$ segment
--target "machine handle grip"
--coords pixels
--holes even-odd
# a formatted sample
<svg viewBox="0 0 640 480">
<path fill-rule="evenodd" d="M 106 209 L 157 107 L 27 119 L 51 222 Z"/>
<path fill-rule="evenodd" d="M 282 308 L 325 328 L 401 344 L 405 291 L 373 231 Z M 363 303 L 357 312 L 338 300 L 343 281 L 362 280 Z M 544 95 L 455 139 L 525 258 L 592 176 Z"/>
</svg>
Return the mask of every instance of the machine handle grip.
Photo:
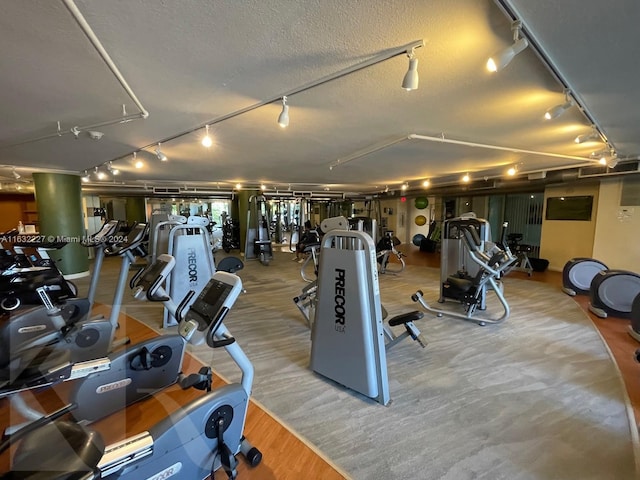
<svg viewBox="0 0 640 480">
<path fill-rule="evenodd" d="M 131 279 L 129 283 L 130 288 L 133 289 L 136 287 L 139 278 L 142 276 L 143 272 L 149 268 L 149 266 L 145 267 L 143 267 L 139 269 L 136 273 Z"/>
<path fill-rule="evenodd" d="M 183 318 L 183 313 L 186 308 L 187 308 L 187 304 L 188 304 L 195 294 L 195 291 L 191 290 L 190 290 L 181 301 L 176 310 L 175 316 L 176 320 L 181 321 Z"/>
<path fill-rule="evenodd" d="M 227 346 L 232 344 L 235 342 L 235 338 L 231 336 L 226 336 L 222 339 L 218 340 L 214 339 L 212 343 L 212 347 L 214 348 L 218 348 Z"/>
<path fill-rule="evenodd" d="M 154 302 L 165 302 L 170 300 L 172 299 L 168 296 L 157 295 L 153 294 L 151 289 L 147 291 L 146 295 L 148 300 Z"/>
</svg>

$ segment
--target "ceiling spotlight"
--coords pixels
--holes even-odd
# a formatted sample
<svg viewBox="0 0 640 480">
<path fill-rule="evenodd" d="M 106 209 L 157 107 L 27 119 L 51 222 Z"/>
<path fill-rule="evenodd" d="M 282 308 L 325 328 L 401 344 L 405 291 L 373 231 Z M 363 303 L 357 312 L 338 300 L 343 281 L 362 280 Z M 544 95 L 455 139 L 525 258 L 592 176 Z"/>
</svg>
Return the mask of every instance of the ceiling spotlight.
<svg viewBox="0 0 640 480">
<path fill-rule="evenodd" d="M 12 176 L 17 180 L 21 178 L 21 176 L 16 170 L 14 166 L 12 169 Z"/>
<path fill-rule="evenodd" d="M 608 158 L 606 162 L 607 167 L 612 169 L 616 167 L 619 161 L 619 160 L 614 151 L 611 156 L 611 157 Z"/>
<path fill-rule="evenodd" d="M 574 143 L 580 144 L 593 140 L 599 140 L 600 136 L 598 132 L 597 132 L 595 128 L 593 128 L 591 132 L 587 134 L 579 135 L 574 139 Z"/>
<path fill-rule="evenodd" d="M 122 104 L 122 120 L 118 123 L 122 124 L 130 122 L 134 119 L 131 118 L 127 118 L 128 114 L 127 115 L 126 105 L 124 104 Z"/>
<path fill-rule="evenodd" d="M 515 176 L 517 172 L 517 170 L 516 166 L 513 166 L 508 169 L 507 174 L 510 176 Z"/>
<path fill-rule="evenodd" d="M 168 158 L 161 150 L 161 144 L 159 141 L 155 150 L 155 153 L 156 155 L 159 160 L 164 162 L 168 160 Z"/>
<path fill-rule="evenodd" d="M 408 70 L 405 75 L 402 82 L 402 88 L 408 91 L 414 90 L 418 88 L 419 82 L 419 77 L 417 69 L 418 65 L 418 60 L 415 56 L 415 49 L 412 48 L 410 51 L 407 51 L 407 55 L 409 59 L 409 66 Z"/>
<path fill-rule="evenodd" d="M 112 163 L 110 160 L 107 164 L 107 171 L 111 173 L 113 175 L 117 175 L 120 173 L 119 169 L 113 167 Z"/>
<path fill-rule="evenodd" d="M 239 190 L 240 189 L 242 188 L 242 185 L 239 183 L 238 182 L 235 186 L 235 188 Z"/>
<path fill-rule="evenodd" d="M 261 184 L 261 187 L 260 187 L 262 191 L 265 191 L 267 187 L 265 186 L 267 185 Z"/>
<path fill-rule="evenodd" d="M 202 139 L 201 142 L 204 147 L 209 148 L 211 147 L 213 143 L 211 138 L 209 135 L 209 126 L 208 123 L 205 127 L 206 131 L 205 135 Z"/>
<path fill-rule="evenodd" d="M 557 105 L 549 109 L 545 112 L 544 117 L 547 121 L 558 117 L 561 115 L 573 105 L 573 100 L 569 97 L 568 93 L 565 93 L 565 103 Z"/>
<path fill-rule="evenodd" d="M 486 68 L 491 72 L 496 72 L 506 67 L 513 59 L 517 55 L 523 51 L 528 45 L 527 39 L 521 36 L 521 21 L 513 21 L 512 27 L 514 43 L 510 46 L 489 58 L 486 64 Z"/>
<path fill-rule="evenodd" d="M 103 180 L 106 178 L 106 174 L 98 169 L 100 168 L 96 166 L 95 168 L 94 166 L 94 172 L 98 180 Z"/>
<path fill-rule="evenodd" d="M 287 96 L 283 96 L 282 99 L 282 109 L 281 113 L 280 113 L 277 121 L 279 126 L 282 128 L 286 128 L 289 124 L 289 107 L 287 104 Z"/>
<path fill-rule="evenodd" d="M 133 152 L 133 162 L 136 169 L 140 169 L 144 167 L 144 163 L 142 160 L 138 160 L 137 157 L 137 152 Z"/>
<path fill-rule="evenodd" d="M 430 182 L 429 180 L 425 180 L 424 182 L 423 180 L 423 186 L 426 188 L 430 186 Z"/>
<path fill-rule="evenodd" d="M 611 154 L 612 150 L 608 150 L 604 149 L 606 150 L 595 151 L 591 152 L 590 157 L 594 159 L 598 159 L 598 163 L 602 165 L 606 165 L 607 161 L 607 157 Z"/>
<path fill-rule="evenodd" d="M 467 172 L 462 178 L 462 180 L 464 183 L 468 183 L 470 180 L 470 176 Z"/>
<path fill-rule="evenodd" d="M 408 185 L 406 182 L 401 185 L 401 190 L 407 190 L 408 186 Z"/>
<path fill-rule="evenodd" d="M 86 170 L 85 169 L 81 178 L 81 181 L 86 183 L 90 181 L 90 177 L 88 171 Z"/>
</svg>

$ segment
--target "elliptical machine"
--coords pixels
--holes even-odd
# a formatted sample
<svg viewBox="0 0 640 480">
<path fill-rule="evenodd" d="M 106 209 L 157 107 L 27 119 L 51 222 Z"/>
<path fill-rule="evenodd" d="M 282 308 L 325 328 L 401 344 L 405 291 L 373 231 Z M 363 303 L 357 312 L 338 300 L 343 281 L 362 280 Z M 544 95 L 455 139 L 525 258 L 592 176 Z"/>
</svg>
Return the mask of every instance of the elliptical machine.
<svg viewBox="0 0 640 480">
<path fill-rule="evenodd" d="M 562 273 L 562 280 L 563 284 L 562 291 L 570 296 L 581 295 L 588 295 L 593 278 L 599 273 L 609 269 L 605 264 L 595 259 L 583 257 L 577 257 L 571 259 L 564 265 Z"/>
<path fill-rule="evenodd" d="M 632 303 L 631 308 L 630 318 L 631 322 L 628 333 L 637 341 L 640 342 L 640 294 L 635 296 L 635 297 Z M 640 349 L 635 353 L 640 356 Z"/>
<path fill-rule="evenodd" d="M 635 298 L 640 292 L 640 275 L 633 272 L 622 270 L 603 270 L 594 276 L 591 282 L 589 291 L 590 301 L 588 308 L 592 313 L 601 318 L 607 318 L 609 315 L 622 318 L 630 318 L 632 311 L 632 304 Z"/>
<path fill-rule="evenodd" d="M 222 467 L 230 479 L 236 479 L 237 454 L 242 453 L 253 467 L 261 461 L 262 454 L 243 437 L 247 409 L 253 381 L 253 366 L 222 322 L 243 288 L 239 277 L 225 272 L 216 272 L 181 321 L 179 329 L 184 338 L 195 344 L 206 342 L 210 348 L 223 347 L 242 371 L 241 381 L 208 392 L 154 425 L 151 429 L 105 448 L 99 435 L 80 425 L 55 419 L 73 408 L 66 409 L 41 422 L 45 426 L 35 425 L 16 433 L 14 439 L 2 445 L 3 449 L 20 439 L 13 458 L 12 473 L 21 474 L 22 479 L 35 478 L 64 479 L 74 478 L 93 479 L 103 478 L 144 479 L 161 479 L 175 475 L 187 479 L 206 478 Z M 67 448 L 50 449 L 57 444 L 62 440 L 68 442 Z"/>
</svg>

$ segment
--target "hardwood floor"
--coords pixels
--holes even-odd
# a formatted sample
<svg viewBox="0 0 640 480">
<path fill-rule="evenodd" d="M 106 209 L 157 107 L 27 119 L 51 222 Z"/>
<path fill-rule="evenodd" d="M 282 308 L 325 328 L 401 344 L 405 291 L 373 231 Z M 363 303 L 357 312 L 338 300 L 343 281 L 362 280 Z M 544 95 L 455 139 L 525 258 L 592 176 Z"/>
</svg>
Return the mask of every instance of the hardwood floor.
<svg viewBox="0 0 640 480">
<path fill-rule="evenodd" d="M 263 453 L 263 460 L 258 466 L 253 468 L 238 454 L 238 478 L 248 480 L 252 479 L 267 480 L 296 480 L 302 478 L 313 478 L 335 480 L 346 478 L 337 469 L 261 407 L 252 400 L 248 409 L 245 433 L 246 438 Z M 92 429 L 99 431 L 107 445 L 144 431 L 177 409 L 201 395 L 201 391 L 194 389 L 184 390 L 174 385 L 153 396 L 90 425 Z M 62 407 L 67 403 L 73 382 L 66 382 L 50 388 L 24 394 L 28 405 L 41 411 L 50 412 Z M 129 336 L 133 343 L 154 337 L 157 333 L 131 317 L 121 314 L 118 337 Z M 0 424 L 3 428 L 25 421 L 10 406 L 7 398 L 0 400 Z M 183 372 L 187 374 L 197 371 L 203 365 L 187 353 L 183 365 Z M 0 457 L 0 471 L 7 472 L 12 449 Z M 215 473 L 214 479 L 228 478 L 221 469 Z M 109 309 L 99 305 L 94 312 L 108 314 Z M 224 384 L 222 380 L 214 376 L 214 388 Z"/>
<path fill-rule="evenodd" d="M 635 350 L 640 348 L 640 344 L 627 333 L 631 322 L 626 319 L 611 317 L 604 319 L 599 318 L 588 310 L 589 297 L 577 295 L 574 299 L 591 319 L 610 350 L 617 364 L 623 378 L 634 414 L 636 425 L 640 416 L 640 382 L 639 378 L 640 366 L 635 360 Z M 397 248 L 406 255 L 405 260 L 407 264 L 440 268 L 440 253 L 433 253 L 421 252 L 418 247 L 410 244 L 403 244 Z M 555 285 L 559 290 L 562 286 L 562 276 L 561 272 L 547 270 L 543 272 L 534 272 L 530 277 L 524 272 L 514 271 L 508 274 L 513 277 Z"/>
</svg>

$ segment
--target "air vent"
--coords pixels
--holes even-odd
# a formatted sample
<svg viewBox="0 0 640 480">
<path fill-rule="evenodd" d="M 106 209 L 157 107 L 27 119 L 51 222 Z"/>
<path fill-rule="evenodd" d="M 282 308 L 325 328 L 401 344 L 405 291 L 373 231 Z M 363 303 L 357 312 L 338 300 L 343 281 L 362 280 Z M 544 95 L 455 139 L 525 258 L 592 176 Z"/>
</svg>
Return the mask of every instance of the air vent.
<svg viewBox="0 0 640 480">
<path fill-rule="evenodd" d="M 154 187 L 153 189 L 153 193 L 156 194 L 177 195 L 179 195 L 181 191 L 179 187 Z"/>
<path fill-rule="evenodd" d="M 495 189 L 496 187 L 496 182 L 492 180 L 488 181 L 484 180 L 486 181 L 480 181 L 472 182 L 472 183 L 468 185 L 467 190 L 482 190 Z"/>
<path fill-rule="evenodd" d="M 579 170 L 578 178 L 584 178 L 604 176 L 617 175 L 635 173 L 639 171 L 640 162 L 635 161 L 618 164 L 615 168 L 609 168 L 605 166 L 581 167 Z"/>
</svg>

